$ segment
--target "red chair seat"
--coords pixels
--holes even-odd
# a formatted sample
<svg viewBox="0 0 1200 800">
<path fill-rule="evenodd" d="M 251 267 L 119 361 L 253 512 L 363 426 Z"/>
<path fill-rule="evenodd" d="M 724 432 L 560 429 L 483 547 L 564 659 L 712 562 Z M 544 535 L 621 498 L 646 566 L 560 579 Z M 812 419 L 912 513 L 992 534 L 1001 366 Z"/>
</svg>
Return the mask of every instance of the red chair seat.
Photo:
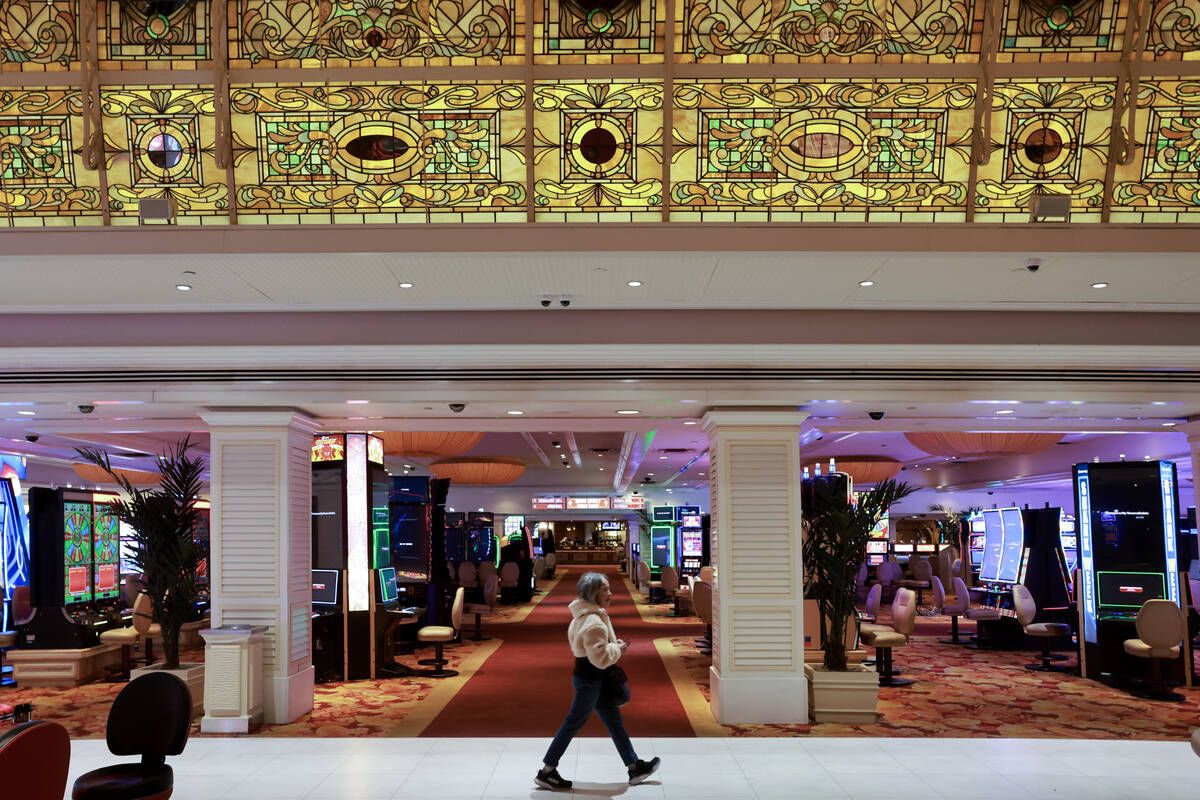
<svg viewBox="0 0 1200 800">
<path fill-rule="evenodd" d="M 143 765 L 138 762 L 104 767 L 84 774 L 76 780 L 72 792 L 72 800 L 142 800 L 159 797 L 169 797 L 173 786 L 173 772 L 169 765 Z"/>
</svg>

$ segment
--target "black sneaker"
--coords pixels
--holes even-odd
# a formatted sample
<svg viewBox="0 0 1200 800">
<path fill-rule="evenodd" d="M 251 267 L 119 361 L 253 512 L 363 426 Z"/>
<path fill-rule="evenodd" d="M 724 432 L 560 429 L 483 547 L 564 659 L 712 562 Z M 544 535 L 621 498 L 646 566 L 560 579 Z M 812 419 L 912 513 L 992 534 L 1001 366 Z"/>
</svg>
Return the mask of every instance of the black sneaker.
<svg viewBox="0 0 1200 800">
<path fill-rule="evenodd" d="M 569 791 L 572 787 L 572 782 L 561 777 L 556 769 L 548 769 L 544 768 L 539 770 L 535 777 L 535 783 L 542 788 L 554 791 Z"/>
<path fill-rule="evenodd" d="M 660 765 L 660 758 L 656 757 L 648 762 L 639 759 L 632 765 L 628 768 L 629 780 L 629 785 L 636 785 L 641 783 L 651 776 L 657 770 Z"/>
</svg>

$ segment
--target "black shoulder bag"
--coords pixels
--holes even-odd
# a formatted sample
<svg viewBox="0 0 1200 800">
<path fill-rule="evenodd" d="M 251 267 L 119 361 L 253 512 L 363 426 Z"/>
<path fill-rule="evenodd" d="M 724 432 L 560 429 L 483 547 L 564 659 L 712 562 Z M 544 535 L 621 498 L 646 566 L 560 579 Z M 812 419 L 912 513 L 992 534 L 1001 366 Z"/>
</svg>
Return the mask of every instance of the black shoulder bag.
<svg viewBox="0 0 1200 800">
<path fill-rule="evenodd" d="M 613 665 L 605 670 L 603 681 L 603 691 L 618 707 L 629 702 L 631 695 L 626 673 L 619 665 Z"/>
</svg>

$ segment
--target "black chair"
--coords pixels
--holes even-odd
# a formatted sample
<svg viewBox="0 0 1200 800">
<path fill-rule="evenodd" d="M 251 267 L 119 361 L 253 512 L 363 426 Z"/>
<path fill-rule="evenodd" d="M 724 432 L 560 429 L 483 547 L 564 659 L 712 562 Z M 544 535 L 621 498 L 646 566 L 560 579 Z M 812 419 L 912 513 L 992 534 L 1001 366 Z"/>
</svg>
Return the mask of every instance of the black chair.
<svg viewBox="0 0 1200 800">
<path fill-rule="evenodd" d="M 165 756 L 181 754 L 186 743 L 192 717 L 192 704 L 189 690 L 180 679 L 168 673 L 151 673 L 139 677 L 125 686 L 115 699 L 109 713 L 106 729 L 106 739 L 110 751 L 117 756 L 141 755 L 141 762 L 114 765 L 89 772 L 76 779 L 71 796 L 75 800 L 165 800 L 173 792 L 173 772 L 165 762 Z"/>
<path fill-rule="evenodd" d="M 4 797 L 20 798 L 24 800 L 58 800 L 63 797 L 69 772 L 70 742 L 66 729 L 55 723 L 43 721 L 30 721 L 17 726 L 0 737 L 0 786 L 4 791 Z"/>
</svg>

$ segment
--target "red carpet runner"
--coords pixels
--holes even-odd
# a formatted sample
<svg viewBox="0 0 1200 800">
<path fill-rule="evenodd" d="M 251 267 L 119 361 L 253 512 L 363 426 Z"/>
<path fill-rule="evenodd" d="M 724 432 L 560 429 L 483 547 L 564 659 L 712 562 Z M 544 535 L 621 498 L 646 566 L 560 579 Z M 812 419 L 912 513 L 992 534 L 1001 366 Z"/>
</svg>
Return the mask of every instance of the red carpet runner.
<svg viewBox="0 0 1200 800">
<path fill-rule="evenodd" d="M 571 617 L 567 604 L 574 598 L 577 579 L 584 569 L 576 566 L 522 623 L 494 626 L 489 632 L 504 642 L 422 734 L 428 737 L 535 737 L 551 739 L 567 713 L 573 694 L 571 679 L 573 659 L 565 634 Z M 615 569 L 595 568 L 609 574 L 613 597 L 609 610 L 617 635 L 631 644 L 620 663 L 629 677 L 632 699 L 622 710 L 630 737 L 693 737 L 694 732 L 651 640 L 663 637 L 700 634 L 699 626 L 643 623 L 626 586 Z M 608 732 L 594 715 L 580 735 L 605 738 Z"/>
</svg>

